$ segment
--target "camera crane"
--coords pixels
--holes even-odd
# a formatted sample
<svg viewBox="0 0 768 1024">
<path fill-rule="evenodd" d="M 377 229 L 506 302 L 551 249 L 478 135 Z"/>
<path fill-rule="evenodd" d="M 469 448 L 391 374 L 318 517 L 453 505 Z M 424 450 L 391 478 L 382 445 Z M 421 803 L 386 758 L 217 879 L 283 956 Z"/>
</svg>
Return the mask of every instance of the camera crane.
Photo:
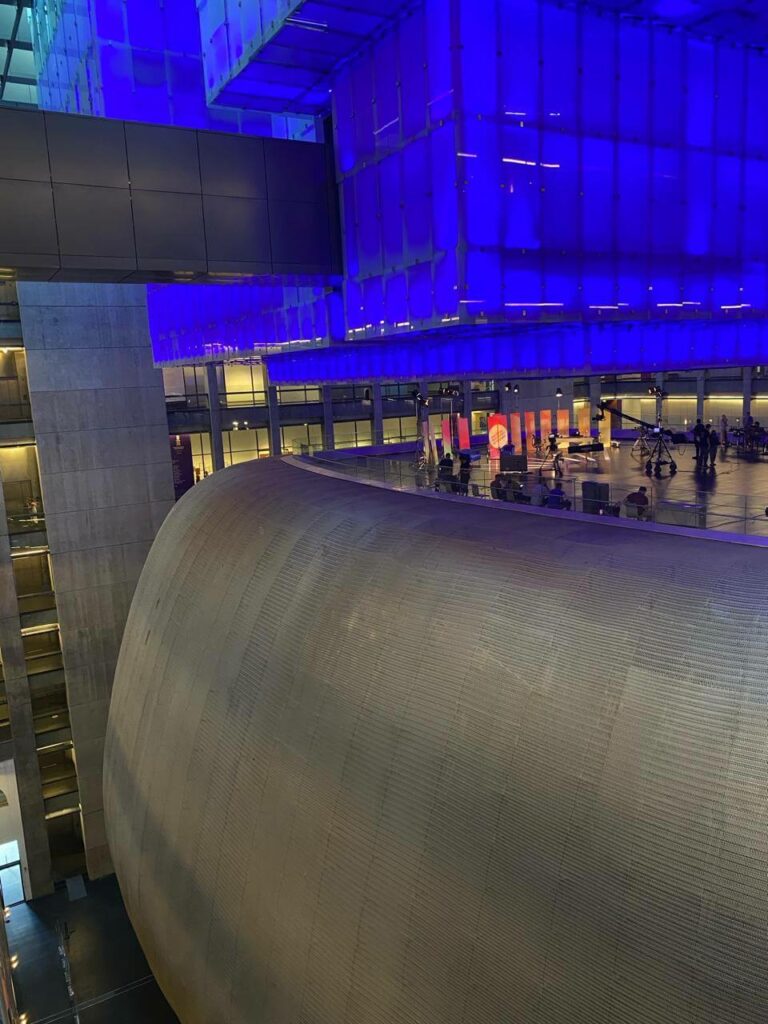
<svg viewBox="0 0 768 1024">
<path fill-rule="evenodd" d="M 655 476 L 660 477 L 662 468 L 665 464 L 669 466 L 670 475 L 674 475 L 678 469 L 667 442 L 667 438 L 674 444 L 687 442 L 688 438 L 685 434 L 674 432 L 658 424 L 653 424 L 620 411 L 608 403 L 601 401 L 597 403 L 598 413 L 592 418 L 596 421 L 604 420 L 606 411 L 621 421 L 627 421 L 638 425 L 646 430 L 650 435 L 650 449 L 645 466 L 645 471 L 648 476 L 653 472 Z"/>
</svg>

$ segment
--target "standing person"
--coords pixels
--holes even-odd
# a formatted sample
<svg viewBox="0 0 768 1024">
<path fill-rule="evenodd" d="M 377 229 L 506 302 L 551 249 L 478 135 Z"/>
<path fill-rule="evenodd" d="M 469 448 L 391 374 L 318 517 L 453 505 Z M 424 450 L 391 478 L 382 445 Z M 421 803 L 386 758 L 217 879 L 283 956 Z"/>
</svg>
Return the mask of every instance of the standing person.
<svg viewBox="0 0 768 1024">
<path fill-rule="evenodd" d="M 460 455 L 460 466 L 458 475 L 459 481 L 458 493 L 464 495 L 468 495 L 470 478 L 472 469 L 470 455 L 466 453 Z"/>
<path fill-rule="evenodd" d="M 449 451 L 446 451 L 445 453 L 438 463 L 438 480 L 451 480 L 453 477 L 453 460 Z"/>
<path fill-rule="evenodd" d="M 713 429 L 710 429 L 708 437 L 708 453 L 710 461 L 710 468 L 714 469 L 717 452 L 720 442 L 717 432 Z M 706 468 L 706 456 L 705 454 L 704 465 Z"/>
<path fill-rule="evenodd" d="M 695 453 L 694 457 L 697 462 L 701 460 L 701 451 L 703 438 L 706 431 L 701 419 L 699 417 L 693 430 L 693 437 L 695 449 Z"/>
<path fill-rule="evenodd" d="M 725 449 L 728 445 L 728 420 L 727 415 L 723 412 L 720 422 L 720 443 Z"/>
<path fill-rule="evenodd" d="M 697 451 L 697 468 L 706 468 L 709 452 L 709 436 L 711 429 L 709 424 L 702 428 L 703 431 L 700 436 Z"/>
</svg>

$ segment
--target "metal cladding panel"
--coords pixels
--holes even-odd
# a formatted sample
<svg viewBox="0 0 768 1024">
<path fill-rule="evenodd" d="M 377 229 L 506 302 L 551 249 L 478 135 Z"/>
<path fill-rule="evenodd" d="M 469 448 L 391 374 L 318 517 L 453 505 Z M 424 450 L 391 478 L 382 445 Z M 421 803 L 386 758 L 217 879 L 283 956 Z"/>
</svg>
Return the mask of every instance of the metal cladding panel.
<svg viewBox="0 0 768 1024">
<path fill-rule="evenodd" d="M 339 271 L 333 172 L 324 146 L 280 140 L 260 139 L 62 114 L 0 110 L 0 136 L 9 133 L 11 160 L 0 165 L 0 266 L 16 271 L 19 277 L 67 277 L 72 280 L 170 279 L 175 272 L 191 278 L 293 274 L 331 275 Z M 45 155 L 46 178 L 42 178 L 41 146 Z"/>
<path fill-rule="evenodd" d="M 105 752 L 105 803 L 108 839 L 127 907 L 157 979 L 184 1024 L 416 1022 L 423 1024 L 764 1024 L 768 1007 L 765 760 L 766 754 L 766 548 L 390 492 L 272 462 L 227 468 L 188 493 L 165 520 L 143 570 L 127 623 L 115 680 Z"/>
</svg>

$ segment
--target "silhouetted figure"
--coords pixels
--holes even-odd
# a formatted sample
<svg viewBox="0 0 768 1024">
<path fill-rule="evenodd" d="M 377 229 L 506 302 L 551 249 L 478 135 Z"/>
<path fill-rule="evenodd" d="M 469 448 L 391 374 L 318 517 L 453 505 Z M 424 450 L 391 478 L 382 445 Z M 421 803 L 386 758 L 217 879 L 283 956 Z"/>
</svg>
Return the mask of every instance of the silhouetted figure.
<svg viewBox="0 0 768 1024">
<path fill-rule="evenodd" d="M 538 479 L 531 489 L 530 494 L 530 504 L 535 507 L 542 507 L 547 504 L 550 492 L 545 481 L 540 475 Z"/>
<path fill-rule="evenodd" d="M 703 438 L 706 432 L 706 430 L 700 418 L 697 418 L 695 427 L 693 429 L 693 438 L 695 449 L 695 453 L 694 458 L 698 461 L 700 461 Z"/>
<path fill-rule="evenodd" d="M 549 492 L 547 502 L 547 507 L 555 509 L 570 509 L 571 503 L 567 498 L 560 482 L 556 481 L 554 486 Z"/>
<path fill-rule="evenodd" d="M 466 496 L 468 492 L 472 469 L 470 456 L 467 454 L 460 455 L 460 466 L 458 476 L 459 482 L 458 489 L 458 493 Z"/>
<path fill-rule="evenodd" d="M 649 501 L 647 494 L 647 487 L 641 485 L 637 490 L 628 494 L 624 500 L 625 506 L 631 506 L 636 510 L 635 514 L 638 519 L 646 518 Z"/>
<path fill-rule="evenodd" d="M 710 468 L 714 468 L 717 452 L 720 442 L 717 432 L 713 429 L 710 429 L 708 436 L 708 453 L 710 461 Z M 706 456 L 705 458 L 705 465 L 706 463 Z"/>
</svg>

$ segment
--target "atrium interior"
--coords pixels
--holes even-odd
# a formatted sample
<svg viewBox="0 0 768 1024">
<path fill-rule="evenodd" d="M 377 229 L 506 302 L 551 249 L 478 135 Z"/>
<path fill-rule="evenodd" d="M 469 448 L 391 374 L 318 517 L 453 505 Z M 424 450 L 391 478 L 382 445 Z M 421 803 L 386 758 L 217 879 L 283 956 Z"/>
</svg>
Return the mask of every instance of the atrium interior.
<svg viewBox="0 0 768 1024">
<path fill-rule="evenodd" d="M 768 590 L 768 7 L 752 0 L 424 0 L 0 0 L 0 897 L 0 1024 L 450 1024 L 764 1024 L 768 1014 L 766 635 L 762 601 Z"/>
</svg>

